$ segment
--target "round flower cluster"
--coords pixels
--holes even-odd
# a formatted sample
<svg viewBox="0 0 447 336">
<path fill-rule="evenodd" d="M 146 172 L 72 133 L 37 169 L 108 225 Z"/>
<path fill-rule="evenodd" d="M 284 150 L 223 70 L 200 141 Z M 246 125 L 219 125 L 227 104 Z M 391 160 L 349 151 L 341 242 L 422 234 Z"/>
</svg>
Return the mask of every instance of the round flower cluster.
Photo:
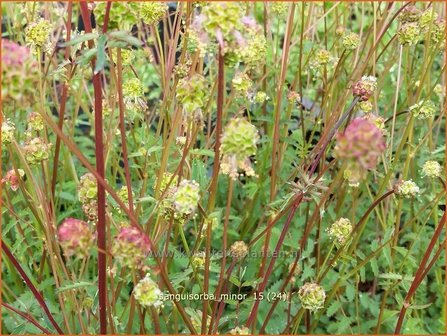
<svg viewBox="0 0 447 336">
<path fill-rule="evenodd" d="M 317 73 L 321 73 L 324 69 L 324 68 L 333 64 L 336 60 L 337 59 L 333 57 L 330 52 L 324 49 L 319 49 L 321 50 L 318 50 L 310 61 L 309 66 L 312 72 L 316 75 Z"/>
<path fill-rule="evenodd" d="M 230 330 L 229 333 L 229 334 L 234 335 L 249 335 L 250 333 L 250 329 L 248 327 L 242 326 L 244 327 L 236 327 Z"/>
<path fill-rule="evenodd" d="M 122 65 L 124 66 L 131 65 L 134 61 L 136 56 L 134 51 L 130 49 L 121 49 L 121 57 Z M 117 49 L 114 48 L 112 51 L 112 59 L 115 64 L 118 62 Z"/>
<path fill-rule="evenodd" d="M 57 232 L 59 242 L 62 247 L 64 254 L 68 257 L 75 255 L 80 257 L 88 255 L 89 250 L 92 245 L 94 240 L 94 236 L 89 227 L 87 223 L 81 220 L 72 218 L 66 218 L 63 222 L 59 227 Z"/>
<path fill-rule="evenodd" d="M 433 177 L 440 177 L 443 171 L 443 169 L 442 167 L 438 162 L 434 161 L 428 161 L 424 163 L 422 170 L 424 176 L 435 178 Z"/>
<path fill-rule="evenodd" d="M 138 78 L 132 78 L 132 79 L 125 81 L 122 88 L 123 90 L 123 95 L 125 99 L 134 100 L 143 96 L 144 95 L 144 91 L 143 86 L 141 82 Z"/>
<path fill-rule="evenodd" d="M 11 121 L 8 119 L 2 122 L 1 131 L 1 140 L 2 144 L 8 145 L 9 144 L 14 140 L 15 124 Z"/>
<path fill-rule="evenodd" d="M 200 16 L 196 17 L 197 23 L 200 22 L 202 27 L 206 33 L 214 37 L 222 43 L 224 39 L 227 41 L 232 39 L 234 32 L 240 29 L 242 24 L 241 19 L 243 15 L 243 9 L 238 2 L 209 2 L 202 7 L 202 11 Z"/>
<path fill-rule="evenodd" d="M 309 310 L 313 312 L 324 307 L 325 300 L 326 294 L 322 287 L 315 283 L 306 283 L 298 290 L 298 295 L 303 308 Z"/>
<path fill-rule="evenodd" d="M 236 54 L 240 57 L 241 61 L 245 64 L 248 69 L 259 69 L 265 62 L 266 55 L 267 51 L 267 43 L 266 39 L 264 35 L 261 31 L 259 25 L 251 25 L 246 28 L 246 37 L 239 41 L 239 47 L 236 51 Z"/>
<path fill-rule="evenodd" d="M 283 17 L 287 14 L 289 7 L 289 3 L 284 1 L 275 1 L 270 3 L 271 5 L 271 10 L 273 15 L 279 17 Z"/>
<path fill-rule="evenodd" d="M 352 88 L 353 96 L 355 97 L 359 97 L 359 102 L 366 101 L 373 95 L 377 88 L 377 79 L 373 76 L 363 76 L 359 81 L 354 84 Z"/>
<path fill-rule="evenodd" d="M 418 22 L 421 15 L 421 11 L 415 6 L 413 5 L 409 5 L 404 8 L 403 8 L 398 17 L 398 20 L 403 24 L 411 22 Z"/>
<path fill-rule="evenodd" d="M 39 21 L 31 23 L 25 30 L 25 39 L 27 44 L 39 51 L 47 51 L 49 48 L 49 37 L 52 27 L 51 23 L 48 20 L 40 19 Z"/>
<path fill-rule="evenodd" d="M 133 269 L 142 268 L 144 261 L 150 252 L 151 250 L 149 238 L 137 228 L 133 227 L 123 227 L 115 238 L 112 248 L 112 253 L 119 262 L 123 265 Z"/>
<path fill-rule="evenodd" d="M 400 28 L 398 32 L 398 38 L 399 42 L 403 45 L 414 45 L 418 43 L 419 41 L 421 32 L 419 24 L 414 22 L 410 22 L 410 23 L 403 24 Z"/>
<path fill-rule="evenodd" d="M 222 173 L 228 175 L 235 180 L 238 176 L 238 168 L 245 172 L 249 176 L 255 176 L 249 157 L 256 153 L 256 145 L 259 139 L 259 135 L 255 126 L 250 123 L 244 118 L 233 118 L 227 125 L 223 133 L 221 146 L 220 148 L 223 155 L 221 166 Z"/>
<path fill-rule="evenodd" d="M 235 241 L 230 248 L 230 254 L 233 258 L 237 260 L 241 260 L 244 258 L 245 258 L 248 253 L 248 246 L 242 241 Z"/>
<path fill-rule="evenodd" d="M 437 21 L 438 15 L 433 9 L 428 9 L 426 10 L 420 14 L 419 21 L 419 25 L 421 30 L 425 32 L 430 30 L 430 27 L 431 29 L 433 23 Z"/>
<path fill-rule="evenodd" d="M 256 103 L 261 104 L 265 102 L 265 101 L 269 99 L 269 98 L 266 93 L 262 91 L 258 91 L 255 96 L 254 101 Z"/>
<path fill-rule="evenodd" d="M 367 171 L 375 168 L 378 162 L 380 155 L 385 151 L 386 147 L 382 131 L 372 122 L 364 118 L 355 118 L 348 126 L 345 131 L 337 134 L 336 139 L 335 156 L 340 159 L 346 159 L 348 164 L 347 168 L 348 172 L 346 176 L 350 183 L 354 184 L 358 183 L 366 177 Z"/>
<path fill-rule="evenodd" d="M 176 189 L 172 197 L 174 212 L 176 218 L 185 218 L 190 216 L 194 214 L 197 208 L 198 203 L 200 199 L 200 190 L 199 186 L 195 181 L 183 180 Z"/>
<path fill-rule="evenodd" d="M 34 165 L 46 160 L 49 158 L 49 153 L 52 146 L 53 145 L 45 143 L 40 137 L 32 138 L 27 140 L 22 148 L 23 149 L 25 158 L 29 164 Z"/>
<path fill-rule="evenodd" d="M 163 302 L 161 298 L 163 292 L 159 288 L 157 284 L 152 280 L 149 274 L 146 274 L 146 276 L 138 282 L 133 291 L 133 294 L 137 302 L 141 305 L 145 307 L 152 307 L 157 308 L 162 306 Z"/>
<path fill-rule="evenodd" d="M 433 92 L 442 98 L 444 94 L 445 91 L 442 85 L 440 84 L 438 84 L 434 87 Z"/>
<path fill-rule="evenodd" d="M 412 180 L 408 180 L 406 181 L 402 181 L 398 182 L 396 186 L 395 191 L 396 194 L 405 198 L 410 198 L 414 197 L 420 193 L 420 189 Z"/>
<path fill-rule="evenodd" d="M 367 114 L 371 112 L 373 108 L 373 104 L 368 100 L 366 101 L 362 101 L 358 103 L 359 108 L 365 113 L 367 113 Z"/>
<path fill-rule="evenodd" d="M 22 177 L 26 174 L 25 173 L 22 169 L 17 169 L 18 174 L 19 172 L 19 177 L 17 174 L 15 169 L 10 169 L 5 176 L 1 181 L 2 185 L 4 183 L 8 184 L 13 191 L 17 191 L 19 187 L 19 179 L 24 178 Z"/>
<path fill-rule="evenodd" d="M 163 19 L 166 15 L 168 10 L 168 6 L 163 2 L 158 2 L 146 1 L 148 2 L 143 2 L 141 5 L 140 14 L 142 19 L 144 23 L 151 25 L 156 24 Z"/>
<path fill-rule="evenodd" d="M 232 85 L 237 94 L 243 96 L 247 96 L 253 84 L 253 83 L 247 74 L 240 72 L 236 74 L 232 80 Z"/>
<path fill-rule="evenodd" d="M 201 251 L 203 252 L 198 252 L 194 254 L 191 260 L 191 264 L 196 268 L 204 268 L 205 262 L 205 256 L 206 258 L 205 252 Z"/>
<path fill-rule="evenodd" d="M 173 174 L 169 172 L 165 172 L 162 177 L 161 182 L 160 180 L 159 192 L 157 193 L 158 177 L 156 176 L 154 183 L 153 188 L 156 194 L 160 195 L 164 193 L 171 195 L 172 195 L 176 185 L 177 185 L 178 179 L 178 175 L 177 175 L 173 177 Z M 169 183 L 169 188 L 167 191 L 168 185 Z"/>
<path fill-rule="evenodd" d="M 340 218 L 340 219 L 334 222 L 327 230 L 328 234 L 331 239 L 335 241 L 336 246 L 339 247 L 345 245 L 349 236 L 351 233 L 353 228 L 351 223 L 349 219 L 345 218 Z"/>
<path fill-rule="evenodd" d="M 44 122 L 43 118 L 39 113 L 35 112 L 31 112 L 28 116 L 28 127 L 33 130 L 35 131 L 39 131 L 43 130 L 44 126 Z"/>
<path fill-rule="evenodd" d="M 206 106 L 208 100 L 209 92 L 209 86 L 207 81 L 204 76 L 199 74 L 195 74 L 188 78 L 184 78 L 179 81 L 176 92 L 176 97 L 178 101 L 183 108 L 184 113 L 188 120 L 193 120 L 191 119 L 197 118 L 201 119 L 202 111 Z"/>
<path fill-rule="evenodd" d="M 80 182 L 78 188 L 78 196 L 80 201 L 82 205 L 82 208 L 85 214 L 90 221 L 96 221 L 97 217 L 97 184 L 96 179 L 93 174 L 87 173 L 80 177 Z"/>
<path fill-rule="evenodd" d="M 342 43 L 345 49 L 349 50 L 353 50 L 357 49 L 360 43 L 360 38 L 358 34 L 351 32 L 347 32 L 349 33 L 344 33 L 342 37 Z"/>
<path fill-rule="evenodd" d="M 427 100 L 424 100 L 412 106 L 408 109 L 414 116 L 421 120 L 430 118 L 434 116 L 436 112 L 436 108 L 435 104 L 431 101 Z"/>
<path fill-rule="evenodd" d="M 140 13 L 140 9 L 141 3 L 136 1 L 122 2 L 115 1 L 111 7 L 109 15 L 108 28 L 110 30 L 118 29 L 123 30 L 129 30 L 133 25 L 137 23 L 138 19 L 138 13 Z M 107 2 L 101 2 L 95 2 L 94 14 L 97 26 L 102 27 L 104 23 Z"/>
</svg>

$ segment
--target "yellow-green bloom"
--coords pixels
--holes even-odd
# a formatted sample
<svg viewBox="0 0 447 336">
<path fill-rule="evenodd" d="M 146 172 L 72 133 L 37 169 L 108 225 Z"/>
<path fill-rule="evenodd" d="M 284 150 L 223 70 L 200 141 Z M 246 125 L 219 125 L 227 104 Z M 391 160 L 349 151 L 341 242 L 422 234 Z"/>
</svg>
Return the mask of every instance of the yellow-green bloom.
<svg viewBox="0 0 447 336">
<path fill-rule="evenodd" d="M 188 216 L 194 214 L 197 208 L 200 197 L 200 190 L 199 186 L 195 181 L 183 180 L 179 185 L 175 191 L 172 198 L 173 200 L 174 211 L 181 216 Z"/>
<path fill-rule="evenodd" d="M 336 245 L 339 247 L 345 245 L 349 236 L 351 233 L 353 228 L 351 223 L 349 219 L 345 218 L 340 218 L 340 219 L 334 222 L 327 230 L 328 234 L 331 239 L 335 241 Z"/>
<path fill-rule="evenodd" d="M 299 290 L 298 295 L 301 302 L 303 308 L 309 310 L 313 312 L 320 309 L 324 307 L 325 300 L 326 294 L 323 288 L 319 285 L 315 283 L 311 283 L 307 282 Z"/>
<path fill-rule="evenodd" d="M 396 194 L 405 198 L 410 198 L 414 197 L 420 193 L 420 189 L 412 180 L 408 180 L 406 181 L 400 181 L 397 185 L 395 189 Z"/>
<path fill-rule="evenodd" d="M 420 33 L 421 35 L 420 26 L 416 23 L 407 23 L 402 25 L 398 32 L 398 38 L 399 42 L 403 45 L 414 45 L 418 43 L 420 39 Z"/>
<path fill-rule="evenodd" d="M 28 140 L 23 147 L 24 155 L 28 163 L 32 165 L 37 164 L 49 158 L 49 153 L 52 146 L 53 145 L 45 143 L 41 138 L 37 137 Z"/>
<path fill-rule="evenodd" d="M 143 22 L 150 25 L 155 24 L 162 20 L 166 15 L 168 10 L 168 6 L 163 2 L 144 1 L 141 5 L 140 14 L 142 18 Z"/>
<path fill-rule="evenodd" d="M 133 295 L 139 304 L 145 307 L 153 307 L 157 308 L 163 305 L 162 296 L 162 292 L 159 288 L 157 284 L 151 279 L 149 274 L 146 274 L 145 278 L 144 278 L 138 282 L 133 291 Z"/>
<path fill-rule="evenodd" d="M 342 38 L 342 43 L 344 47 L 348 50 L 352 50 L 357 49 L 360 43 L 360 39 L 359 35 L 352 32 L 348 32 L 350 33 L 345 33 Z"/>
<path fill-rule="evenodd" d="M 50 22 L 44 19 L 41 19 L 37 22 L 32 23 L 26 28 L 25 35 L 25 39 L 28 44 L 35 48 L 46 51 L 48 45 L 50 32 L 51 32 L 52 26 Z"/>
<path fill-rule="evenodd" d="M 9 120 L 5 120 L 2 122 L 1 131 L 1 140 L 3 144 L 10 144 L 14 138 L 15 124 L 11 121 L 8 119 Z"/>
<path fill-rule="evenodd" d="M 428 161 L 424 163 L 422 170 L 424 176 L 431 177 L 431 178 L 440 177 L 443 171 L 443 169 L 441 165 L 438 162 L 434 161 Z"/>
<path fill-rule="evenodd" d="M 416 117 L 419 119 L 426 119 L 430 118 L 434 116 L 436 112 L 436 107 L 435 105 L 432 101 L 424 100 L 412 106 L 409 109 L 414 115 Z"/>
</svg>

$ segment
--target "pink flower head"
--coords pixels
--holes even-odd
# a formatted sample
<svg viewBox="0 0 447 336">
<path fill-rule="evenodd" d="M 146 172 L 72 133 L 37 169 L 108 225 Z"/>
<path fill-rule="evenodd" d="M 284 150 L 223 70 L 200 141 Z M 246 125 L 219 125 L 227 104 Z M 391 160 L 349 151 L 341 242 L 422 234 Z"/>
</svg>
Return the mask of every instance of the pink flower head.
<svg viewBox="0 0 447 336">
<path fill-rule="evenodd" d="M 19 174 L 20 176 L 17 175 L 15 170 L 14 169 L 10 169 L 5 176 L 1 181 L 2 185 L 4 183 L 9 184 L 11 189 L 14 191 L 18 190 L 19 186 L 19 179 L 24 176 L 24 172 L 22 169 L 18 169 Z"/>
<path fill-rule="evenodd" d="M 58 238 L 66 256 L 70 256 L 75 255 L 84 256 L 88 255 L 88 251 L 92 244 L 94 239 L 94 236 L 86 222 L 78 219 L 72 218 L 66 218 L 63 222 L 58 229 Z"/>
<path fill-rule="evenodd" d="M 386 147 L 382 131 L 372 122 L 363 118 L 356 118 L 349 124 L 344 132 L 339 132 L 336 138 L 337 142 L 335 149 L 335 154 L 338 158 L 342 158 L 356 161 L 365 169 L 373 169 L 376 167 L 379 156 L 385 151 Z"/>
<path fill-rule="evenodd" d="M 2 46 L 1 61 L 3 65 L 3 69 L 18 68 L 22 66 L 28 58 L 30 54 L 29 48 L 20 45 L 7 39 L 2 39 Z"/>
<path fill-rule="evenodd" d="M 144 260 L 151 251 L 150 241 L 148 237 L 142 232 L 138 229 L 134 227 L 123 227 L 120 231 L 115 240 L 112 250 L 112 252 L 119 261 L 123 264 L 131 268 L 140 268 L 142 265 Z"/>
</svg>

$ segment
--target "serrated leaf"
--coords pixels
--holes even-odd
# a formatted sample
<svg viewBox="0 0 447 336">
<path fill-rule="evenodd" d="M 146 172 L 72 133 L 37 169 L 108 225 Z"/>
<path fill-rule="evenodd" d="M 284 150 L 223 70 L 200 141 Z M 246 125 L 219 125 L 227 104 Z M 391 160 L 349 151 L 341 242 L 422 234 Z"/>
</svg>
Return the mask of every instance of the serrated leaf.
<svg viewBox="0 0 447 336">
<path fill-rule="evenodd" d="M 85 34 L 78 36 L 74 38 L 69 41 L 64 43 L 63 46 L 71 46 L 82 43 L 83 42 L 94 39 L 98 37 L 98 34 L 96 33 L 85 33 Z"/>
<path fill-rule="evenodd" d="M 57 293 L 60 293 L 69 290 L 71 290 L 86 287 L 95 285 L 93 284 L 95 283 L 85 282 L 80 281 L 82 282 L 77 282 L 65 285 L 63 285 L 56 290 Z"/>
<path fill-rule="evenodd" d="M 94 72 L 96 74 L 98 73 L 104 68 L 106 59 L 105 44 L 106 46 L 107 36 L 105 35 L 101 35 L 98 39 L 96 61 Z"/>
<path fill-rule="evenodd" d="M 329 317 L 333 316 L 338 310 L 341 306 L 340 302 L 339 301 L 335 301 L 331 303 L 327 309 L 326 314 Z"/>
</svg>

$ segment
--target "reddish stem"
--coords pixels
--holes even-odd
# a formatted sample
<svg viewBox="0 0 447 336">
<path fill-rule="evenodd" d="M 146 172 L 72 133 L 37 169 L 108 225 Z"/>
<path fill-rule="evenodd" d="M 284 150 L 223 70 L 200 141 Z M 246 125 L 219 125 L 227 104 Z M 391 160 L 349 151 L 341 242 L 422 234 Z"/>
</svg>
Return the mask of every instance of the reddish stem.
<svg viewBox="0 0 447 336">
<path fill-rule="evenodd" d="M 22 317 L 31 323 L 42 331 L 43 333 L 47 334 L 51 334 L 51 332 L 42 326 L 31 316 L 30 315 L 23 312 L 6 303 L 2 302 L 1 305 L 10 310 L 14 312 Z"/>
<path fill-rule="evenodd" d="M 105 189 L 102 185 L 98 183 L 97 202 L 98 206 L 97 213 L 98 218 L 97 223 L 98 270 L 98 290 L 99 310 L 100 334 L 107 334 L 107 280 L 106 269 L 107 265 L 106 246 L 106 200 Z M 105 179 L 104 147 L 103 140 L 102 100 L 102 94 L 101 71 L 93 74 L 94 101 L 95 139 L 96 170 L 101 177 Z M 92 29 L 90 12 L 85 2 L 80 2 L 81 13 L 84 23 L 86 32 L 91 33 Z M 108 19 L 111 5 L 108 1 L 106 9 L 105 18 Z M 89 47 L 93 49 L 93 41 L 89 40 Z M 92 61 L 92 70 L 96 67 L 94 58 Z M 105 32 L 107 25 L 107 20 L 105 20 L 103 30 Z"/>
<path fill-rule="evenodd" d="M 433 266 L 436 256 L 434 256 L 432 262 L 426 267 L 427 263 L 436 243 L 436 242 L 441 234 L 445 224 L 446 218 L 446 214 L 444 213 L 426 250 L 422 260 L 417 270 L 413 281 L 409 289 L 400 312 L 394 333 L 395 334 L 400 334 L 402 326 L 406 311 L 410 303 L 411 298 L 412 298 L 423 279 L 428 272 L 429 269 Z"/>
<path fill-rule="evenodd" d="M 48 318 L 51 323 L 58 332 L 60 334 L 65 334 L 54 319 L 46 304 L 44 299 L 41 294 L 34 285 L 23 269 L 19 263 L 15 258 L 2 239 L 2 248 L 6 255 L 20 275 L 44 311 Z"/>
</svg>

